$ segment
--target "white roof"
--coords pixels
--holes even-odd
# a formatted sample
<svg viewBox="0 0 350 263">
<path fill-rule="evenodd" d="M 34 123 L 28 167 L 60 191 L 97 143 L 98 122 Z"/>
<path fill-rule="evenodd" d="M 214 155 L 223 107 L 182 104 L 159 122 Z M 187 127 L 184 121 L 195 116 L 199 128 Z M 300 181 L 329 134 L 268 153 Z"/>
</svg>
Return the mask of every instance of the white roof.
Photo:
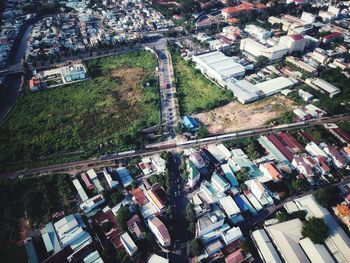
<svg viewBox="0 0 350 263">
<path fill-rule="evenodd" d="M 229 244 L 241 238 L 243 235 L 239 227 L 232 227 L 232 228 L 223 233 L 222 234 L 223 239 L 226 244 Z"/>
<path fill-rule="evenodd" d="M 201 55 L 199 55 L 194 57 L 194 61 L 195 61 L 210 68 L 218 73 L 225 78 L 230 77 L 236 75 L 244 75 L 245 71 L 244 67 L 241 65 L 237 63 L 230 57 L 225 56 L 222 52 L 216 51 L 208 53 Z"/>
<path fill-rule="evenodd" d="M 82 187 L 78 179 L 75 179 L 72 181 L 80 197 L 83 202 L 89 199 L 88 198 L 88 197 L 85 191 Z"/>
<path fill-rule="evenodd" d="M 282 263 L 282 261 L 279 256 L 275 248 L 271 242 L 265 231 L 266 230 L 260 229 L 255 231 L 251 234 L 265 262 L 274 263 Z"/>
<path fill-rule="evenodd" d="M 148 261 L 148 263 L 169 263 L 169 259 L 166 259 L 162 257 L 155 254 L 154 253 Z"/>
<path fill-rule="evenodd" d="M 137 251 L 137 249 L 138 249 L 136 245 L 127 232 L 124 232 L 120 237 L 121 241 L 123 245 L 127 251 L 131 251 L 129 252 L 131 253 L 127 252 L 132 255 L 133 253 Z"/>
<path fill-rule="evenodd" d="M 98 177 L 97 176 L 97 175 L 94 169 L 89 169 L 87 172 L 87 173 L 91 180 Z"/>
<path fill-rule="evenodd" d="M 278 92 L 283 89 L 293 85 L 295 83 L 288 78 L 282 77 L 278 77 L 267 81 L 256 84 L 256 87 L 261 90 L 266 94 L 269 94 Z"/>
<path fill-rule="evenodd" d="M 302 237 L 301 231 L 303 223 L 298 219 L 292 219 L 294 220 L 287 221 L 282 223 L 269 226 L 266 228 L 275 244 L 280 252 L 287 263 L 305 263 L 310 262 L 305 254 L 299 245 L 299 241 Z"/>
<path fill-rule="evenodd" d="M 344 231 L 333 217 L 328 211 L 328 210 L 323 207 L 317 203 L 312 195 L 308 195 L 297 199 L 295 201 L 297 205 L 301 210 L 305 210 L 307 213 L 307 218 L 314 217 L 323 218 L 328 227 L 329 233 L 329 237 L 325 241 L 325 243 L 328 248 L 333 254 L 339 262 L 346 262 L 350 263 L 350 239 Z"/>
<path fill-rule="evenodd" d="M 301 240 L 300 239 L 300 244 L 304 251 L 305 252 L 312 263 L 331 263 L 335 262 L 327 250 L 324 245 L 316 244 L 313 243 L 310 238 L 305 238 Z"/>
<path fill-rule="evenodd" d="M 219 202 L 220 204 L 223 208 L 228 216 L 233 216 L 231 215 L 239 214 L 241 212 L 239 208 L 231 196 L 227 196 L 225 197 L 220 199 Z"/>
<path fill-rule="evenodd" d="M 340 89 L 326 81 L 318 78 L 316 79 L 315 79 L 312 83 L 317 86 L 321 88 L 329 93 L 340 92 Z"/>
</svg>

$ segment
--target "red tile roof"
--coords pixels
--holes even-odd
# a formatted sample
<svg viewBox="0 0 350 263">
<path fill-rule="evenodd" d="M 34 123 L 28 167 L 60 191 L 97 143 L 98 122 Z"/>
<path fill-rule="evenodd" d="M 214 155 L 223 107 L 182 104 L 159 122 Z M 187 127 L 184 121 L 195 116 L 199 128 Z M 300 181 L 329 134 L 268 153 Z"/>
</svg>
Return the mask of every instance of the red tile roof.
<svg viewBox="0 0 350 263">
<path fill-rule="evenodd" d="M 240 249 L 232 253 L 228 256 L 225 259 L 225 263 L 238 263 L 242 261 L 243 259 L 244 261 L 244 256 L 242 252 L 242 249 Z"/>
<path fill-rule="evenodd" d="M 149 201 L 143 192 L 140 188 L 136 188 L 131 190 L 131 194 L 132 194 L 136 202 L 141 206 L 142 206 L 149 202 Z"/>
</svg>

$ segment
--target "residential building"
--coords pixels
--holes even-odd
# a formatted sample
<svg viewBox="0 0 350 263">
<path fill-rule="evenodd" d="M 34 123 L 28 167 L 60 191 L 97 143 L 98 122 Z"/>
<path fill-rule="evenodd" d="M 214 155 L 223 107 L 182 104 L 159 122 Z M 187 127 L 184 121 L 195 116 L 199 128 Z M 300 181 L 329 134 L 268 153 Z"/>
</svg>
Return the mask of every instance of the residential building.
<svg viewBox="0 0 350 263">
<path fill-rule="evenodd" d="M 80 204 L 80 209 L 86 214 L 88 214 L 94 210 L 98 207 L 105 202 L 105 200 L 101 194 L 99 194 L 87 200 Z"/>
<path fill-rule="evenodd" d="M 297 51 L 302 52 L 304 51 L 306 44 L 306 39 L 301 35 L 288 35 L 286 36 L 282 36 L 279 41 L 279 45 L 288 47 L 289 53 L 290 54 Z"/>
<path fill-rule="evenodd" d="M 240 45 L 240 49 L 250 55 L 256 58 L 256 57 L 263 56 L 267 57 L 270 61 L 274 61 L 279 60 L 288 53 L 288 48 L 283 46 L 279 46 L 279 45 L 273 47 L 269 47 L 265 46 L 250 38 L 244 38 L 246 39 L 242 39 Z"/>
<path fill-rule="evenodd" d="M 221 210 L 221 209 L 216 206 L 214 206 L 213 210 L 210 212 L 205 214 L 198 218 L 196 225 L 196 238 L 200 238 L 204 236 L 206 234 L 220 228 L 224 223 L 226 217 L 222 211 Z"/>
<path fill-rule="evenodd" d="M 199 152 L 194 152 L 189 155 L 189 161 L 191 161 L 194 166 L 198 169 L 200 169 L 206 166 L 206 162 L 205 161 Z"/>
<path fill-rule="evenodd" d="M 334 210 L 337 216 L 348 228 L 350 231 L 350 209 L 349 205 L 345 203 L 340 203 L 342 204 L 338 204 Z"/>
<path fill-rule="evenodd" d="M 239 208 L 230 195 L 225 197 L 219 200 L 219 203 L 221 207 L 225 212 L 231 223 L 235 224 L 244 220 L 242 216 L 241 217 L 241 212 Z"/>
<path fill-rule="evenodd" d="M 262 206 L 268 205 L 272 205 L 273 204 L 273 200 L 269 192 L 261 182 L 257 179 L 253 179 L 245 182 L 248 188 L 257 199 Z"/>
<path fill-rule="evenodd" d="M 260 164 L 259 169 L 263 172 L 265 177 L 269 178 L 269 180 L 272 180 L 276 182 L 280 181 L 284 178 L 283 177 L 281 173 L 277 168 L 273 162 L 267 162 L 269 163 Z"/>
<path fill-rule="evenodd" d="M 171 241 L 169 233 L 166 227 L 162 221 L 157 217 L 153 216 L 153 217 L 148 218 L 147 222 L 151 232 L 153 233 L 157 240 L 163 247 L 167 247 L 171 245 Z"/>
<path fill-rule="evenodd" d="M 259 40 L 260 41 L 264 41 L 269 38 L 271 37 L 271 31 L 265 30 L 264 28 L 251 24 L 249 24 L 245 26 L 244 31 L 248 33 L 249 33 L 249 35 Z"/>
<path fill-rule="evenodd" d="M 188 175 L 188 183 L 187 183 L 190 188 L 191 188 L 195 187 L 200 180 L 200 174 L 198 170 L 194 164 L 189 160 L 187 160 L 186 163 L 186 171 Z"/>
<path fill-rule="evenodd" d="M 324 80 L 317 78 L 315 79 L 306 79 L 305 83 L 317 90 L 324 91 L 329 94 L 330 98 L 334 98 L 333 97 L 341 92 L 340 89 Z"/>
<path fill-rule="evenodd" d="M 124 187 L 126 187 L 132 184 L 133 180 L 127 168 L 123 167 L 120 167 L 116 169 L 116 171 L 123 186 Z"/>
<path fill-rule="evenodd" d="M 86 202 L 84 201 L 88 200 L 88 197 L 81 185 L 78 179 L 74 179 L 72 182 L 78 193 L 80 198 L 83 201 L 81 202 Z"/>
<path fill-rule="evenodd" d="M 345 168 L 348 162 L 345 158 L 337 148 L 333 146 L 326 146 L 325 148 L 324 146 L 324 151 L 331 157 L 334 164 L 339 168 Z"/>
<path fill-rule="evenodd" d="M 132 257 L 138 250 L 138 248 L 132 239 L 127 232 L 124 232 L 120 237 L 120 239 L 125 249 L 129 255 L 130 256 Z"/>
<path fill-rule="evenodd" d="M 160 213 L 164 212 L 166 207 L 164 202 L 166 195 L 163 189 L 159 184 L 154 184 L 151 189 L 145 192 L 148 200 L 154 205 L 159 213 Z"/>
<path fill-rule="evenodd" d="M 110 188 L 111 189 L 115 188 L 116 186 L 117 188 L 118 182 L 119 181 L 114 180 L 111 175 L 107 170 L 105 167 L 103 170 L 103 173 L 108 185 Z"/>
<path fill-rule="evenodd" d="M 127 221 L 127 225 L 128 229 L 131 234 L 133 238 L 133 239 L 138 240 L 143 239 L 146 237 L 146 233 L 143 228 L 141 221 L 138 215 L 135 214 L 131 219 Z"/>
</svg>

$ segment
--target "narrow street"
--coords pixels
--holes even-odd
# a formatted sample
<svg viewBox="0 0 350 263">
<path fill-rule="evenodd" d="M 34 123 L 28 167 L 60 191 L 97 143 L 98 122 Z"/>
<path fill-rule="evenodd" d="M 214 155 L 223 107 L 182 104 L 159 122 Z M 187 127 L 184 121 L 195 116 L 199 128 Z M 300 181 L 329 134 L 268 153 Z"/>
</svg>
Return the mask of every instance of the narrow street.
<svg viewBox="0 0 350 263">
<path fill-rule="evenodd" d="M 175 133 L 174 129 L 178 123 L 179 119 L 177 115 L 176 104 L 174 95 L 175 91 L 175 86 L 173 85 L 174 79 L 174 73 L 173 71 L 171 55 L 167 47 L 167 39 L 158 39 L 160 40 L 150 43 L 146 44 L 145 46 L 154 50 L 157 55 L 159 68 L 159 75 L 160 97 L 161 101 L 160 103 L 162 124 L 164 125 L 164 132 L 168 141 L 175 137 Z"/>
<path fill-rule="evenodd" d="M 172 152 L 172 156 L 169 169 L 170 174 L 171 178 L 171 186 L 173 190 L 172 192 L 170 204 L 173 207 L 174 219 L 176 223 L 174 226 L 174 234 L 173 238 L 174 250 L 169 255 L 171 262 L 182 263 L 188 262 L 188 258 L 187 256 L 188 252 L 187 245 L 188 240 L 187 231 L 187 224 L 185 220 L 185 216 L 186 206 L 188 202 L 186 196 L 183 192 L 183 183 L 181 178 L 179 169 L 180 161 L 180 157 L 178 153 Z"/>
</svg>

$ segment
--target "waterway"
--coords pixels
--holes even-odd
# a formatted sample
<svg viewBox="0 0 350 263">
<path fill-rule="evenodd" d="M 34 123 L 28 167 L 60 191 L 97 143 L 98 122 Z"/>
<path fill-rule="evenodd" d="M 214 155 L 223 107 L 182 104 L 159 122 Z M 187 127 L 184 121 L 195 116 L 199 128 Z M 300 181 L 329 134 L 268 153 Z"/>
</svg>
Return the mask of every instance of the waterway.
<svg viewBox="0 0 350 263">
<path fill-rule="evenodd" d="M 22 74 L 15 74 L 6 77 L 7 89 L 1 94 L 0 101 L 0 122 L 3 121 L 12 108 L 16 102 L 21 92 L 21 84 Z M 33 26 L 37 20 L 33 20 L 24 25 L 23 32 L 20 38 L 19 43 L 16 47 L 12 60 L 8 64 L 8 66 L 15 65 L 22 62 L 23 57 L 24 58 L 28 41 L 30 37 Z"/>
</svg>

